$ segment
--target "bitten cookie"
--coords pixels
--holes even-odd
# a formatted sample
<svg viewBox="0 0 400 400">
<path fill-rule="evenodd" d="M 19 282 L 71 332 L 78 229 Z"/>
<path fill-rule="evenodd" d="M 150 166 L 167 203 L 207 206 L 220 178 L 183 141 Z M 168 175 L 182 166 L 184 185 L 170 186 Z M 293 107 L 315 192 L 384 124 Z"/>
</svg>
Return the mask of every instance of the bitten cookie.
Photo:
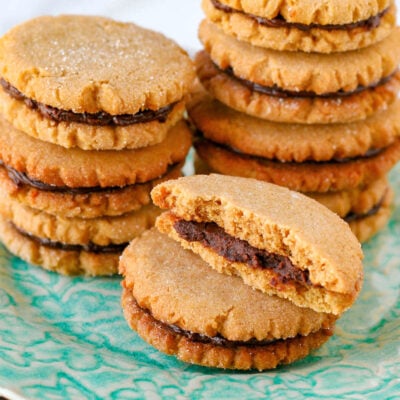
<svg viewBox="0 0 400 400">
<path fill-rule="evenodd" d="M 102 17 L 71 15 L 43 16 L 30 20 L 11 29 L 0 40 L 0 74 L 3 91 L 0 102 L 2 111 L 16 127 L 35 137 L 68 147 L 78 146 L 84 149 L 106 149 L 137 148 L 156 144 L 163 140 L 167 132 L 182 116 L 184 99 L 194 78 L 193 64 L 189 57 L 176 43 L 159 33 L 148 30 L 131 23 L 123 23 Z"/>
<path fill-rule="evenodd" d="M 295 2 L 296 5 L 294 9 L 290 5 L 290 11 L 294 16 L 290 22 L 280 15 L 271 19 L 245 11 L 248 7 L 240 9 L 238 1 L 232 6 L 217 0 L 202 0 L 202 7 L 208 19 L 217 25 L 228 34 L 236 37 L 240 40 L 247 41 L 253 45 L 280 50 L 327 53 L 342 52 L 366 47 L 378 42 L 389 35 L 396 23 L 395 8 L 392 1 L 382 3 L 377 7 L 375 3 L 369 2 L 363 13 L 352 15 L 347 9 L 345 18 L 338 17 L 337 11 L 344 10 L 348 1 L 342 2 L 341 6 L 335 6 L 341 1 L 327 2 Z M 305 19 L 299 16 L 299 20 L 322 20 L 326 23 L 314 23 L 293 22 L 298 14 L 306 15 Z M 316 16 L 319 7 L 323 8 L 322 17 Z M 340 23 L 330 22 L 330 17 L 337 21 L 352 21 Z M 294 10 L 302 7 L 302 12 L 297 14 Z M 282 2 L 272 2 L 275 7 Z M 352 5 L 352 9 L 358 9 L 361 7 Z M 361 20 L 358 18 L 363 14 L 366 18 Z M 264 5 L 271 2 L 263 2 Z"/>
<path fill-rule="evenodd" d="M 309 354 L 314 349 L 322 345 L 332 333 L 335 316 L 299 307 L 284 299 L 274 296 L 269 296 L 246 285 L 237 277 L 220 274 L 214 271 L 197 255 L 184 249 L 176 242 L 152 228 L 131 243 L 124 252 L 120 261 L 120 273 L 124 276 L 123 285 L 122 305 L 127 322 L 146 341 L 165 353 L 175 355 L 182 361 L 212 367 L 247 370 L 252 369 L 264 370 L 274 368 L 278 365 L 290 363 Z"/>
<path fill-rule="evenodd" d="M 266 293 L 289 299 L 298 306 L 307 307 L 322 312 L 340 314 L 352 305 L 360 290 L 363 276 L 361 247 L 346 222 L 325 207 L 303 195 L 278 186 L 255 180 L 213 174 L 206 176 L 193 176 L 163 183 L 153 189 L 152 196 L 155 205 L 171 210 L 163 214 L 157 219 L 156 225 L 160 231 L 166 233 L 189 249 L 197 253 L 215 269 L 220 272 L 241 277 L 245 283 Z"/>
</svg>

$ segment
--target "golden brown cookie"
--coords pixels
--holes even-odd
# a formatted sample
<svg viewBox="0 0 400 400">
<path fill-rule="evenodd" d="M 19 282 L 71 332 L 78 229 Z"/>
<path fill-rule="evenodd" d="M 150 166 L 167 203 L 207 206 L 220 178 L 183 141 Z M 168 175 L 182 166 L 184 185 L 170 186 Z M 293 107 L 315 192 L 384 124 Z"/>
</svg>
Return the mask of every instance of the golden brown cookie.
<svg viewBox="0 0 400 400">
<path fill-rule="evenodd" d="M 397 99 L 397 94 L 400 88 L 400 72 L 395 73 L 390 79 L 375 87 L 368 88 L 350 95 L 326 97 L 319 96 L 307 97 L 281 97 L 281 95 L 266 94 L 256 90 L 230 74 L 218 69 L 204 50 L 196 55 L 195 61 L 199 78 L 206 89 L 214 97 L 228 106 L 244 113 L 260 118 L 278 122 L 315 124 L 338 123 L 350 122 L 364 119 L 377 111 L 385 109 Z"/>
<path fill-rule="evenodd" d="M 142 207 L 135 211 L 118 216 L 112 217 L 101 217 L 86 219 L 77 217 L 73 218 L 67 218 L 56 215 L 52 215 L 21 204 L 3 193 L 0 193 L 0 213 L 5 218 L 13 223 L 19 229 L 36 237 L 54 242 L 59 242 L 64 244 L 79 245 L 88 245 L 93 244 L 101 247 L 116 244 L 126 244 L 141 233 L 153 226 L 156 218 L 160 212 L 159 208 L 151 204 Z"/>
<path fill-rule="evenodd" d="M 261 370 L 274 368 L 279 364 L 289 363 L 305 356 L 328 339 L 335 320 L 334 316 L 298 307 L 286 300 L 266 295 L 247 286 L 239 278 L 219 274 L 209 268 L 207 264 L 196 255 L 181 248 L 179 244 L 153 229 L 145 233 L 126 248 L 120 260 L 120 272 L 124 277 L 122 303 L 125 316 L 129 323 L 146 341 L 167 354 L 173 354 L 183 361 L 213 367 L 239 369 L 256 369 Z"/>
<path fill-rule="evenodd" d="M 389 190 L 388 178 L 385 176 L 381 178 L 356 188 L 342 191 L 330 191 L 322 193 L 314 192 L 309 192 L 303 193 L 306 195 L 321 203 L 328 208 L 343 218 L 345 218 L 349 215 L 358 216 L 362 216 L 371 210 L 380 205 Z"/>
<path fill-rule="evenodd" d="M 0 239 L 3 243 L 11 252 L 27 262 L 44 268 L 48 270 L 57 272 L 66 275 L 86 275 L 90 276 L 111 275 L 117 273 L 119 257 L 121 253 L 121 249 L 110 252 L 93 252 L 82 249 L 68 250 L 59 249 L 39 243 L 37 238 L 32 238 L 18 231 L 11 223 L 0 216 Z"/>
<path fill-rule="evenodd" d="M 346 223 L 338 216 L 317 202 L 299 193 L 258 180 L 212 174 L 180 178 L 163 183 L 153 188 L 152 197 L 155 204 L 169 210 L 157 219 L 156 225 L 161 232 L 167 233 L 185 247 L 197 253 L 217 271 L 231 275 L 238 275 L 249 285 L 266 293 L 289 299 L 297 305 L 320 311 L 339 314 L 351 306 L 358 294 L 362 283 L 362 252 L 359 244 Z"/>
<path fill-rule="evenodd" d="M 275 23 L 272 28 L 269 23 L 261 20 L 260 16 L 235 10 L 231 7 L 221 6 L 219 0 L 202 0 L 202 7 L 208 19 L 219 26 L 226 34 L 234 36 L 240 40 L 248 42 L 252 45 L 280 50 L 326 53 L 342 52 L 366 47 L 378 42 L 389 35 L 396 23 L 395 8 L 393 4 L 383 10 L 371 18 L 362 21 L 358 24 L 343 25 L 338 27 L 334 25 L 329 27 L 325 26 L 308 24 L 299 26 L 295 24 L 287 24 L 283 19 L 283 25 Z M 304 13 L 312 18 L 312 12 L 308 12 L 309 1 L 304 7 Z M 328 3 L 318 2 L 326 8 Z M 351 18 L 350 12 L 346 17 Z M 326 13 L 324 18 L 329 18 Z M 357 16 L 354 20 L 358 20 Z M 282 21 L 278 19 L 278 23 Z"/>
<path fill-rule="evenodd" d="M 198 155 L 210 166 L 212 170 L 222 174 L 254 178 L 287 187 L 293 190 L 304 192 L 320 192 L 350 190 L 376 180 L 386 175 L 391 168 L 400 160 L 400 143 L 399 139 L 387 148 L 372 156 L 355 158 L 345 162 L 323 162 L 285 163 L 247 155 L 233 151 L 227 147 L 223 147 L 205 139 L 199 138 L 194 143 Z"/>
<path fill-rule="evenodd" d="M 393 192 L 391 188 L 389 188 L 377 207 L 362 215 L 355 215 L 353 219 L 351 215 L 348 215 L 347 220 L 352 231 L 358 239 L 362 243 L 367 241 L 375 235 L 379 231 L 385 227 L 389 220 L 392 212 Z"/>
<path fill-rule="evenodd" d="M 35 180 L 45 184 L 65 188 L 123 187 L 127 185 L 146 182 L 157 178 L 166 173 L 169 167 L 184 160 L 191 145 L 191 133 L 185 122 L 181 121 L 169 131 L 164 141 L 154 146 L 133 150 L 123 150 L 85 151 L 78 148 L 68 149 L 33 138 L 17 130 L 0 117 L 0 158 L 6 166 L 11 167 L 31 180 Z"/>
<path fill-rule="evenodd" d="M 166 174 L 157 179 L 140 184 L 129 185 L 124 187 L 109 190 L 79 193 L 75 193 L 67 190 L 65 191 L 56 192 L 49 190 L 43 190 L 25 183 L 18 181 L 14 181 L 9 175 L 4 167 L 0 165 L 0 190 L 23 205 L 27 206 L 52 214 L 67 218 L 94 218 L 102 216 L 117 216 L 137 210 L 151 202 L 150 192 L 153 187 L 165 180 L 178 178 L 182 175 L 181 169 L 184 164 L 180 163 L 170 167 Z"/>
<path fill-rule="evenodd" d="M 26 106 L 24 102 L 11 97 L 0 88 L 0 113 L 16 128 L 35 138 L 60 145 L 67 148 L 77 147 L 87 150 L 135 149 L 160 143 L 166 137 L 168 130 L 182 118 L 184 110 L 184 101 L 176 103 L 164 122 L 158 120 L 121 126 L 101 125 L 63 121 L 57 122 L 44 116 L 37 111 Z"/>
<path fill-rule="evenodd" d="M 365 120 L 344 124 L 288 124 L 272 122 L 251 116 L 228 107 L 200 91 L 194 96 L 188 105 L 188 113 L 193 123 L 205 138 L 243 153 L 266 158 L 289 162 L 318 161 L 325 161 L 336 159 L 351 158 L 364 155 L 370 150 L 383 148 L 393 143 L 400 135 L 400 100 L 395 101 L 388 109 L 375 113 Z"/>
<path fill-rule="evenodd" d="M 194 76 L 192 62 L 186 53 L 175 43 L 161 34 L 140 27 L 134 24 L 117 22 L 107 18 L 93 16 L 62 15 L 58 16 L 43 16 L 30 20 L 11 29 L 0 39 L 0 76 L 25 96 L 44 105 L 76 113 L 106 113 L 112 115 L 134 114 L 147 110 L 157 110 L 181 100 L 189 90 Z"/>
<path fill-rule="evenodd" d="M 308 25 L 313 24 L 327 25 L 338 24 L 343 25 L 365 20 L 375 16 L 390 6 L 392 0 L 376 0 L 372 1 L 368 0 L 332 0 L 328 2 L 322 2 L 318 0 L 296 1 L 281 0 L 275 1 L 253 0 L 219 0 L 220 3 L 249 14 L 253 14 L 264 18 L 271 19 L 280 18 L 289 23 L 296 23 Z"/>
<path fill-rule="evenodd" d="M 318 95 L 341 91 L 345 93 L 376 84 L 384 78 L 392 74 L 398 67 L 400 60 L 400 43 L 398 39 L 400 32 L 399 28 L 395 29 L 388 37 L 376 44 L 363 49 L 345 52 L 340 54 L 325 54 L 278 51 L 257 47 L 227 35 L 214 24 L 204 19 L 199 27 L 199 36 L 207 52 L 214 63 L 222 70 L 230 69 L 235 76 L 275 90 L 283 90 L 295 93 L 301 92 L 314 93 Z"/>
</svg>

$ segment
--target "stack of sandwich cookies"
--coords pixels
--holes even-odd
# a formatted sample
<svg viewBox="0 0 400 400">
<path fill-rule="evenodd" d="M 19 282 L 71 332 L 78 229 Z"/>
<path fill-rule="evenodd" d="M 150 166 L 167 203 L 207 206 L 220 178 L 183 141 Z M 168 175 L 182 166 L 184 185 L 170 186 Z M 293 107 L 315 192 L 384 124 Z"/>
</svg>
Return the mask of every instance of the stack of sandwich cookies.
<svg viewBox="0 0 400 400">
<path fill-rule="evenodd" d="M 0 69 L 2 90 L 0 96 L 1 121 L 0 182 L 1 239 L 10 250 L 27 261 L 61 273 L 98 275 L 116 273 L 120 253 L 130 240 L 152 226 L 160 210 L 151 203 L 150 191 L 158 183 L 181 175 L 181 168 L 191 144 L 191 134 L 183 118 L 185 99 L 194 77 L 192 62 L 178 46 L 161 35 L 130 24 L 119 23 L 106 18 L 76 16 L 39 17 L 14 28 L 0 40 Z"/>
<path fill-rule="evenodd" d="M 365 34 L 370 38 L 351 49 L 350 42 L 343 48 L 323 46 L 325 35 L 313 35 L 314 30 L 324 30 L 334 37 L 344 30 L 337 24 L 350 24 L 343 19 L 342 2 L 332 2 L 332 9 L 319 10 L 320 3 L 304 5 L 307 15 L 295 5 L 289 11 L 285 2 L 274 8 L 267 5 L 254 15 L 255 4 L 239 3 L 243 10 L 233 10 L 230 1 L 203 1 L 207 19 L 200 24 L 199 35 L 205 49 L 196 56 L 198 77 L 209 95 L 199 91 L 189 106 L 189 114 L 198 131 L 195 147 L 200 161 L 206 169 L 220 173 L 251 177 L 275 183 L 307 194 L 331 206 L 332 211 L 342 208 L 342 198 L 353 198 L 352 204 L 357 205 L 356 195 L 372 194 L 371 187 L 383 188 L 381 182 L 386 182 L 386 187 L 370 209 L 346 207 L 348 215 L 341 212 L 341 216 L 348 219 L 358 238 L 363 242 L 384 226 L 390 215 L 391 191 L 386 181 L 386 175 L 400 158 L 400 129 L 398 92 L 400 83 L 400 76 L 397 69 L 400 59 L 400 45 L 397 39 L 399 31 L 391 17 L 394 5 L 359 2 L 345 5 L 354 9 L 352 24 L 359 24 L 360 18 L 373 18 L 376 23 L 344 29 Z M 289 32 L 300 28 L 292 25 L 308 23 L 309 27 L 300 27 L 301 35 L 293 34 L 293 45 L 283 50 L 270 41 L 255 46 L 251 39 L 258 35 L 244 27 L 241 20 L 252 19 L 252 29 L 260 28 L 260 32 L 274 33 L 279 37 L 282 27 L 262 24 L 267 16 L 279 24 L 284 23 Z M 306 36 L 314 47 L 304 47 Z M 243 35 L 234 34 L 239 27 L 243 29 Z M 354 32 L 347 37 L 357 40 Z"/>
<path fill-rule="evenodd" d="M 359 244 L 346 223 L 325 207 L 307 197 L 282 187 L 252 179 L 214 175 L 181 178 L 160 184 L 151 192 L 155 204 L 170 210 L 158 217 L 156 225 L 160 233 L 154 228 L 133 241 L 124 251 L 120 263 L 120 272 L 124 275 L 122 305 L 129 324 L 147 341 L 160 350 L 190 363 L 223 368 L 265 370 L 303 358 L 330 338 L 336 319 L 353 304 L 360 290 L 362 282 L 362 254 Z"/>
</svg>

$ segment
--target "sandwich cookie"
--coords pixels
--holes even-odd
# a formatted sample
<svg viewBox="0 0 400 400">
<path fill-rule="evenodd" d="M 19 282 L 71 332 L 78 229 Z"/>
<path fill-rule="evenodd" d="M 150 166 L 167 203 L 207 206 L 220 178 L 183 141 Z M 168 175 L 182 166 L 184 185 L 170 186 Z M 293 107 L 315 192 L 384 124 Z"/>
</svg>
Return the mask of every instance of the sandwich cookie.
<svg viewBox="0 0 400 400">
<path fill-rule="evenodd" d="M 178 178 L 182 175 L 181 171 L 183 163 L 174 164 L 168 168 L 167 172 L 158 178 L 142 183 L 107 189 L 95 188 L 82 188 L 74 189 L 65 187 L 59 190 L 55 187 L 30 180 L 24 175 L 11 168 L 2 166 L 0 161 L 0 189 L 12 199 L 16 200 L 21 204 L 51 214 L 67 218 L 94 218 L 104 216 L 117 216 L 137 210 L 151 203 L 150 192 L 153 187 L 165 180 Z"/>
<path fill-rule="evenodd" d="M 349 190 L 369 183 L 386 175 L 400 159 L 400 139 L 396 140 L 393 144 L 376 154 L 362 157 L 358 157 L 346 162 L 335 161 L 321 162 L 304 162 L 300 163 L 290 162 L 280 162 L 237 152 L 200 137 L 195 143 L 196 150 L 200 157 L 210 166 L 213 171 L 223 174 L 254 178 L 287 187 L 293 190 L 304 192 L 320 192 Z"/>
<path fill-rule="evenodd" d="M 197 255 L 190 251 L 184 249 L 175 241 L 153 228 L 132 242 L 125 250 L 120 261 L 120 273 L 124 276 L 123 283 L 122 305 L 125 317 L 131 327 L 146 341 L 162 352 L 172 355 L 185 362 L 211 367 L 246 370 L 253 369 L 262 370 L 274 368 L 280 364 L 288 364 L 306 356 L 327 341 L 332 334 L 336 317 L 331 314 L 319 313 L 310 309 L 297 307 L 289 301 L 275 296 L 269 296 L 244 284 L 239 277 L 216 273 Z"/>
<path fill-rule="evenodd" d="M 298 306 L 332 314 L 339 315 L 353 304 L 361 288 L 363 274 L 361 247 L 348 225 L 338 216 L 319 203 L 299 193 L 258 180 L 212 174 L 187 177 L 162 183 L 152 190 L 152 197 L 155 204 L 169 211 L 161 215 L 156 222 L 158 229 L 181 243 L 183 247 L 198 253 L 216 271 L 230 275 L 239 275 L 246 284 L 267 294 L 288 299 Z"/>
<path fill-rule="evenodd" d="M 327 96 L 304 93 L 300 94 L 292 93 L 288 94 L 283 91 L 276 91 L 264 86 L 258 85 L 246 80 L 240 79 L 232 74 L 227 70 L 223 71 L 216 66 L 205 51 L 200 51 L 195 58 L 198 76 L 205 89 L 214 97 L 231 108 L 253 116 L 277 122 L 312 124 L 319 124 L 351 122 L 364 119 L 377 111 L 385 109 L 397 99 L 397 94 L 400 87 L 400 72 L 396 72 L 374 85 L 345 93 L 339 92 L 332 93 Z"/>
<path fill-rule="evenodd" d="M 366 48 L 345 52 L 341 54 L 326 54 L 279 51 L 254 46 L 227 35 L 214 24 L 204 19 L 199 26 L 199 37 L 206 51 L 215 65 L 221 70 L 253 86 L 275 94 L 289 97 L 304 96 L 344 97 L 352 92 L 359 92 L 373 86 L 378 86 L 388 79 L 397 70 L 400 60 L 399 28 L 394 29 L 390 35 L 380 42 Z"/>
<path fill-rule="evenodd" d="M 81 187 L 87 192 L 94 192 L 99 188 L 122 188 L 126 186 L 151 181 L 166 173 L 171 166 L 184 160 L 191 145 L 191 133 L 185 122 L 181 121 L 170 130 L 166 138 L 159 144 L 143 148 L 131 150 L 86 151 L 78 148 L 68 149 L 46 142 L 35 139 L 15 129 L 3 119 L 0 118 L 0 159 L 8 171 L 15 171 L 19 178 L 32 184 L 38 184 L 40 188 L 68 192 L 68 188 L 78 192 Z"/>
<path fill-rule="evenodd" d="M 351 190 L 379 179 L 385 175 L 400 158 L 400 102 L 396 101 L 389 109 L 374 114 L 366 120 L 345 124 L 307 125 L 303 124 L 285 124 L 271 122 L 235 111 L 202 92 L 198 92 L 193 96 L 188 109 L 190 117 L 197 130 L 195 145 L 196 150 L 201 159 L 214 171 L 225 174 L 256 178 L 284 186 L 302 192 L 319 192 Z"/>
<path fill-rule="evenodd" d="M 189 117 L 201 136 L 211 141 L 241 153 L 284 162 L 293 162 L 342 160 L 365 156 L 374 151 L 388 147 L 400 137 L 400 101 L 396 100 L 388 109 L 375 113 L 367 119 L 351 123 L 323 124 L 286 124 L 273 122 L 254 117 L 237 111 L 212 98 L 201 89 L 191 97 L 188 107 Z"/>
<path fill-rule="evenodd" d="M 65 275 L 82 275 L 95 276 L 116 274 L 118 269 L 118 261 L 122 251 L 132 239 L 152 227 L 160 210 L 152 205 L 144 206 L 140 210 L 117 217 L 109 217 L 90 219 L 63 219 L 31 209 L 13 204 L 14 208 L 9 206 L 2 209 L 0 220 L 0 239 L 11 252 L 27 262 Z M 27 221 L 24 217 L 31 219 Z"/>
<path fill-rule="evenodd" d="M 0 213 L 16 227 L 20 232 L 24 232 L 31 237 L 36 237 L 44 243 L 49 242 L 59 242 L 61 247 L 69 245 L 78 245 L 96 248 L 100 254 L 103 247 L 116 245 L 120 247 L 127 244 L 133 238 L 140 235 L 144 231 L 154 225 L 154 222 L 160 211 L 159 208 L 151 204 L 142 207 L 138 210 L 118 216 L 112 217 L 101 217 L 86 219 L 77 217 L 73 218 L 67 218 L 49 214 L 24 205 L 1 194 L 0 197 Z"/>
<path fill-rule="evenodd" d="M 396 22 L 396 12 L 393 1 L 373 2 L 366 0 L 356 2 L 336 0 L 329 3 L 316 1 L 312 2 L 298 2 L 294 5 L 290 2 L 264 2 L 256 1 L 252 6 L 250 1 L 229 3 L 219 0 L 202 0 L 202 6 L 207 18 L 229 35 L 253 45 L 277 50 L 327 53 L 348 51 L 369 46 L 382 40 L 389 35 Z M 256 11 L 259 7 L 263 8 L 260 13 Z"/>
<path fill-rule="evenodd" d="M 38 17 L 15 27 L 5 34 L 0 41 L 0 72 L 2 91 L 0 101 L 0 110 L 9 121 L 29 135 L 67 147 L 80 147 L 85 150 L 135 148 L 154 145 L 162 141 L 170 129 L 183 115 L 185 98 L 194 77 L 193 65 L 187 54 L 176 44 L 162 35 L 130 23 L 120 23 L 107 18 L 89 16 L 64 15 L 56 17 L 48 16 Z"/>
</svg>

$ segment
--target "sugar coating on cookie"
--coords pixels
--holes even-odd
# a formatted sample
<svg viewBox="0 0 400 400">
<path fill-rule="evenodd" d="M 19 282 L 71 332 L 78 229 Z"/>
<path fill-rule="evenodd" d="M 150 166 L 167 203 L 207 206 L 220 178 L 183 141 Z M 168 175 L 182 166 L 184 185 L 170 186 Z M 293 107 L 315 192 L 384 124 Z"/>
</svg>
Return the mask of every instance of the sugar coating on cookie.
<svg viewBox="0 0 400 400">
<path fill-rule="evenodd" d="M 300 194 L 287 189 L 256 180 L 211 174 L 213 175 L 186 177 L 160 184 L 152 192 L 152 197 L 155 204 L 170 211 L 160 216 L 156 223 L 157 227 L 179 241 L 186 247 L 198 253 L 217 270 L 230 274 L 240 275 L 246 283 L 265 292 L 288 298 L 298 305 L 315 309 L 321 311 L 339 314 L 352 305 L 360 290 L 363 276 L 361 247 L 348 226 L 342 219 L 320 204 Z M 193 226 L 178 227 L 177 221 L 185 221 L 193 223 L 197 233 L 196 222 L 200 231 L 209 228 L 203 224 L 211 223 L 210 230 L 217 229 L 217 237 L 221 235 L 221 247 L 229 243 L 236 247 L 235 239 L 240 239 L 245 248 L 238 259 L 236 255 L 229 260 L 225 252 L 219 253 L 199 240 L 187 239 L 192 233 L 187 234 L 183 232 Z M 243 260 L 253 257 L 253 249 L 264 250 L 273 255 L 278 255 L 278 267 L 274 269 L 264 268 L 257 262 L 251 267 Z M 294 269 L 279 278 L 279 265 L 286 264 L 289 259 Z M 216 238 L 216 248 L 220 245 Z"/>
<path fill-rule="evenodd" d="M 275 367 L 279 364 L 291 362 L 308 354 L 313 347 L 319 347 L 328 337 L 325 332 L 331 329 L 336 318 L 332 314 L 319 313 L 310 309 L 300 308 L 288 301 L 274 296 L 268 296 L 246 285 L 237 277 L 223 275 L 214 271 L 198 256 L 192 252 L 184 250 L 177 242 L 160 233 L 155 228 L 146 232 L 127 247 L 121 257 L 119 269 L 124 278 L 123 283 L 124 291 L 122 299 L 124 313 L 131 326 L 148 342 L 168 354 L 175 354 L 181 360 L 202 365 L 226 368 L 245 369 L 255 368 L 261 370 Z M 314 342 L 316 336 L 321 334 L 326 338 Z M 158 340 L 154 336 L 158 332 Z"/>
<path fill-rule="evenodd" d="M 329 25 L 332 24 L 346 24 L 365 20 L 375 16 L 387 8 L 393 2 L 390 0 L 376 0 L 372 1 L 368 0 L 338 0 L 324 1 L 318 0 L 304 1 L 282 0 L 275 1 L 255 0 L 218 0 L 220 3 L 241 11 L 270 19 L 281 17 L 287 22 L 292 23 L 299 23 L 308 25 L 313 24 Z"/>
<path fill-rule="evenodd" d="M 92 113 L 105 112 L 112 115 L 133 114 L 145 110 L 156 110 L 180 100 L 189 90 L 194 74 L 191 60 L 185 52 L 171 40 L 159 33 L 148 30 L 131 23 L 121 23 L 102 17 L 70 15 L 43 16 L 28 21 L 13 28 L 0 39 L 0 76 L 24 95 L 43 104 L 63 110 L 71 110 L 76 113 Z"/>
</svg>

